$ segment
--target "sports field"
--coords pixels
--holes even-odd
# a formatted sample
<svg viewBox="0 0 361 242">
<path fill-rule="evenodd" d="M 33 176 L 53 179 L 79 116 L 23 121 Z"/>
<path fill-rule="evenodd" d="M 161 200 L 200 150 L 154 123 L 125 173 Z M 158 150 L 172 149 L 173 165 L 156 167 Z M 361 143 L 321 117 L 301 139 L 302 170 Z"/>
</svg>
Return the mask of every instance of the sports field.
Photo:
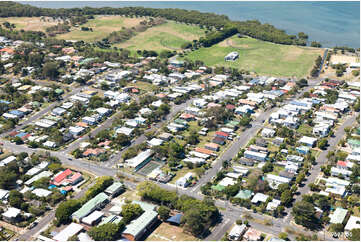
<svg viewBox="0 0 361 242">
<path fill-rule="evenodd" d="M 15 24 L 15 29 L 18 30 L 23 29 L 29 31 L 29 30 L 34 31 L 41 31 L 45 32 L 46 28 L 57 24 L 59 22 L 52 19 L 53 18 L 45 17 L 10 17 L 8 18 L 0 18 L 0 23 L 8 22 L 12 24 Z"/>
<path fill-rule="evenodd" d="M 81 40 L 89 42 L 98 41 L 104 38 L 109 34 L 114 31 L 118 31 L 122 29 L 122 27 L 130 28 L 135 26 L 145 18 L 130 18 L 119 16 L 97 16 L 93 19 L 91 19 L 86 23 L 76 28 L 72 28 L 72 30 L 68 33 L 57 35 L 57 39 L 76 40 Z M 93 29 L 93 31 L 81 31 L 81 27 L 88 27 Z"/>
<path fill-rule="evenodd" d="M 323 56 L 324 50 L 319 48 L 302 47 L 276 44 L 246 37 L 242 38 L 234 36 L 225 40 L 220 43 L 208 48 L 201 48 L 186 55 L 185 58 L 195 61 L 196 60 L 202 60 L 206 65 L 213 66 L 224 66 L 247 70 L 262 75 L 271 75 L 281 77 L 288 77 L 292 76 L 299 77 L 307 76 L 312 68 L 315 60 L 319 55 Z M 228 62 L 224 61 L 224 56 L 233 51 L 237 51 L 239 54 L 239 58 L 233 62 Z"/>
<path fill-rule="evenodd" d="M 177 50 L 181 48 L 181 45 L 187 42 L 191 42 L 195 39 L 199 39 L 200 37 L 205 35 L 204 30 L 197 26 L 193 25 L 189 25 L 181 23 L 177 23 L 173 21 L 168 21 L 167 23 L 163 24 L 150 28 L 143 32 L 138 34 L 129 40 L 123 43 L 116 44 L 115 47 L 125 48 L 131 51 L 142 50 L 152 50 L 156 51 L 165 50 Z"/>
</svg>

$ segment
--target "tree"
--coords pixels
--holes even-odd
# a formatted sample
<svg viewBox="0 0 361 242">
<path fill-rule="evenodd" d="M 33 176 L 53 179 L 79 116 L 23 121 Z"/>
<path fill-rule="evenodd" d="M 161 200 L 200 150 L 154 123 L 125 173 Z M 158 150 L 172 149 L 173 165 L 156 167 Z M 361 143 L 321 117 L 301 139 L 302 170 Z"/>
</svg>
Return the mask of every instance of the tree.
<svg viewBox="0 0 361 242">
<path fill-rule="evenodd" d="M 284 190 L 286 191 L 282 192 L 281 196 L 281 200 L 282 204 L 286 205 L 284 206 L 289 206 L 291 204 L 293 199 L 293 195 L 291 191 L 289 190 Z"/>
<path fill-rule="evenodd" d="M 158 213 L 160 217 L 160 219 L 164 221 L 168 219 L 169 217 L 170 209 L 168 207 L 164 206 L 160 206 L 158 209 Z"/>
<path fill-rule="evenodd" d="M 318 147 L 319 148 L 323 150 L 325 149 L 328 144 L 328 142 L 326 138 L 321 138 L 323 139 L 319 140 L 317 145 Z"/>
<path fill-rule="evenodd" d="M 273 165 L 272 163 L 268 161 L 269 162 L 266 162 L 262 168 L 263 173 L 268 173 L 273 171 Z"/>
<path fill-rule="evenodd" d="M 80 201 L 71 199 L 73 200 L 68 200 L 60 204 L 56 210 L 55 216 L 58 224 L 65 224 L 71 221 L 70 216 L 81 207 L 81 205 Z"/>
<path fill-rule="evenodd" d="M 344 230 L 344 225 L 342 224 L 331 224 L 329 228 L 330 231 L 333 232 L 343 232 Z"/>
<path fill-rule="evenodd" d="M 322 46 L 319 42 L 315 41 L 312 41 L 311 43 L 311 47 L 321 48 Z"/>
<path fill-rule="evenodd" d="M 282 233 L 279 233 L 278 237 L 281 239 L 286 240 L 288 240 L 288 234 L 284 232 L 280 232 Z"/>
<path fill-rule="evenodd" d="M 192 208 L 192 209 L 186 211 L 184 215 L 181 220 L 185 225 L 185 229 L 193 234 L 193 235 L 198 236 L 199 236 L 204 232 L 205 228 L 204 224 L 202 222 L 202 215 L 200 210 L 196 208 Z"/>
<path fill-rule="evenodd" d="M 294 204 L 292 211 L 292 215 L 294 216 L 295 220 L 296 223 L 301 225 L 312 230 L 317 229 L 319 229 L 321 225 L 319 220 L 316 216 L 316 211 L 312 203 L 304 201 L 299 201 Z"/>
<path fill-rule="evenodd" d="M 235 196 L 239 191 L 240 188 L 239 185 L 235 184 L 234 185 L 230 185 L 225 188 L 224 192 L 229 200 L 230 196 L 231 197 Z"/>
<path fill-rule="evenodd" d="M 94 227 L 89 230 L 89 236 L 96 241 L 113 241 L 118 240 L 121 236 L 121 231 L 124 229 L 125 225 L 123 221 L 118 222 L 117 224 L 113 223 L 106 223 L 106 224 Z"/>
<path fill-rule="evenodd" d="M 9 199 L 8 197 L 9 203 L 12 207 L 18 208 L 20 209 L 23 202 L 24 202 L 23 198 L 23 194 L 16 190 L 11 190 L 9 194 Z"/>
<path fill-rule="evenodd" d="M 308 86 L 308 81 L 305 79 L 303 78 L 299 80 L 296 84 L 301 88 Z"/>
<path fill-rule="evenodd" d="M 52 62 L 48 62 L 44 64 L 43 69 L 43 75 L 48 78 L 52 80 L 54 80 L 58 77 L 59 73 L 58 68 L 56 63 Z"/>
<path fill-rule="evenodd" d="M 354 228 L 356 229 L 352 229 L 350 232 L 350 239 L 353 241 L 360 241 L 360 228 Z"/>
<path fill-rule="evenodd" d="M 140 216 L 144 211 L 140 206 L 139 204 L 126 204 L 122 206 L 122 210 L 121 215 L 122 213 L 123 220 L 126 224 L 130 223 L 130 222 Z"/>
</svg>

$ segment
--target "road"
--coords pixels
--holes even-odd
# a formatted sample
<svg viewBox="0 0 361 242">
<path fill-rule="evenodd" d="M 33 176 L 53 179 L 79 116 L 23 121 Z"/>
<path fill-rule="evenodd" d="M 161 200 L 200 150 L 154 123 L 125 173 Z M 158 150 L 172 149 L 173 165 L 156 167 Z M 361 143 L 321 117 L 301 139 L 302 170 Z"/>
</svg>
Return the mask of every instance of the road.
<svg viewBox="0 0 361 242">
<path fill-rule="evenodd" d="M 302 195 L 297 196 L 296 201 L 302 200 L 301 199 L 303 194 L 306 194 L 310 192 L 309 184 L 314 183 L 321 170 L 321 166 L 325 164 L 327 161 L 327 155 L 329 151 L 334 150 L 339 142 L 345 135 L 344 127 L 345 128 L 350 126 L 356 121 L 356 117 L 359 115 L 357 113 L 352 115 L 352 116 L 345 120 L 341 126 L 340 125 L 332 138 L 328 139 L 328 144 L 329 144 L 326 150 L 323 150 L 317 158 L 316 161 L 317 164 L 314 166 L 312 168 L 309 175 L 307 176 L 307 180 L 305 183 L 305 185 L 298 190 L 301 194 Z"/>
<path fill-rule="evenodd" d="M 234 157 L 242 146 L 246 145 L 249 140 L 253 137 L 262 126 L 263 121 L 267 119 L 271 113 L 276 110 L 275 108 L 262 113 L 251 123 L 252 127 L 244 131 L 241 135 L 239 139 L 234 141 L 231 145 L 215 163 L 211 169 L 199 181 L 196 187 L 188 189 L 177 189 L 173 185 L 157 183 L 159 186 L 168 190 L 176 190 L 181 195 L 186 195 L 200 200 L 205 197 L 199 192 L 201 186 L 212 178 L 221 168 L 223 161 Z M 223 209 L 221 213 L 225 220 L 217 225 L 207 239 L 212 240 L 219 240 L 236 220 L 241 218 L 245 213 L 249 213 L 256 221 L 264 221 L 268 216 L 261 214 L 254 213 L 243 208 L 231 205 L 227 202 L 216 200 L 215 204 Z M 59 158 L 62 163 L 80 170 L 86 171 L 97 176 L 116 176 L 118 170 L 107 167 L 102 164 L 95 164 L 79 159 L 71 159 L 69 155 L 62 151 L 51 151 L 50 154 Z M 269 233 L 276 235 L 281 232 L 283 232 L 283 228 L 290 226 L 289 222 L 284 220 L 270 217 L 272 224 L 267 226 L 261 223 L 250 220 L 250 224 L 257 229 Z M 17 153 L 24 151 L 30 153 L 38 151 L 50 152 L 42 149 L 33 149 L 29 148 L 24 145 L 17 145 L 13 144 L 8 141 L 4 141 L 4 148 Z M 189 100 L 185 103 L 172 107 L 171 111 L 164 120 L 151 129 L 159 129 L 164 122 L 168 122 L 175 114 L 185 108 L 192 100 Z M 38 231 L 51 221 L 52 213 L 44 219 L 33 229 Z M 132 145 L 141 143 L 146 140 L 144 135 L 140 135 Z M 126 150 L 124 150 L 113 157 L 111 162 L 115 163 L 119 161 L 122 153 Z M 312 87 L 307 87 L 296 95 L 298 97 L 302 96 L 304 92 L 308 91 Z M 125 181 L 126 185 L 134 189 L 136 185 L 129 181 Z M 304 230 L 300 230 L 293 228 L 301 233 L 308 234 Z M 309 84 L 317 84 L 320 80 L 315 80 Z M 337 130 L 336 137 L 342 135 Z M 30 230 L 29 233 L 35 234 L 36 231 Z M 132 177 L 132 175 L 128 174 L 126 175 Z M 326 239 L 332 240 L 331 237 Z M 337 140 L 333 141 L 337 144 Z M 334 143 L 330 140 L 330 144 Z M 139 180 L 145 180 L 144 178 Z"/>
<path fill-rule="evenodd" d="M 0 137 L 5 137 L 10 133 L 14 131 L 18 131 L 20 130 L 34 121 L 40 118 L 58 105 L 63 101 L 56 101 L 45 108 L 36 113 L 28 118 L 20 124 L 16 126 L 13 130 L 6 132 L 0 135 Z M 75 94 L 79 93 L 82 89 L 83 88 L 77 88 L 75 89 L 69 93 L 63 98 L 64 100 Z"/>
<path fill-rule="evenodd" d="M 234 140 L 228 149 L 218 158 L 214 162 L 211 169 L 207 171 L 207 173 L 200 178 L 196 186 L 191 191 L 198 193 L 202 185 L 209 181 L 221 170 L 223 162 L 224 161 L 232 159 L 238 154 L 239 150 L 247 144 L 262 127 L 263 121 L 267 120 L 272 113 L 276 108 L 272 109 L 264 112 L 261 112 L 259 116 L 255 120 L 251 122 L 251 127 L 242 132 L 240 136 Z"/>
<path fill-rule="evenodd" d="M 18 237 L 17 239 L 21 241 L 30 241 L 32 238 L 34 236 L 36 236 L 44 229 L 54 220 L 55 216 L 55 207 L 54 210 L 50 211 L 44 215 L 42 219 L 38 222 L 38 225 L 19 236 Z M 93 185 L 94 185 L 95 181 L 93 181 L 93 182 L 87 185 L 86 187 L 76 194 L 75 193 L 74 199 L 78 199 L 82 197 L 89 188 Z M 34 239 L 36 239 L 37 238 L 33 238 Z"/>
</svg>

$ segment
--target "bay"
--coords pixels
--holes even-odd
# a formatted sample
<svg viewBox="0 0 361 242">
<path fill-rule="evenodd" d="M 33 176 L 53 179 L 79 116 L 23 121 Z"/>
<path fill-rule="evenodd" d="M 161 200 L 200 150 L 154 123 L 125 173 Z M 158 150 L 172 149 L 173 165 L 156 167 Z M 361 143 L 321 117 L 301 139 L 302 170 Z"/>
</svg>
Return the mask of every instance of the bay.
<svg viewBox="0 0 361 242">
<path fill-rule="evenodd" d="M 253 2 L 249 1 L 229 2 L 210 2 L 200 1 L 196 2 L 184 1 L 163 1 L 159 2 L 147 1 L 139 1 L 70 1 L 21 1 L 19 2 L 39 7 L 54 8 L 64 8 L 83 7 L 87 6 L 92 7 L 112 7 L 141 6 L 153 8 L 180 8 L 190 10 L 197 10 L 203 12 L 210 12 L 227 15 L 232 20 L 252 20 L 256 19 L 262 22 L 271 24 L 278 28 L 285 30 L 288 34 L 296 34 L 299 32 L 304 32 L 308 34 L 310 40 L 318 41 L 325 47 L 344 46 L 344 45 L 355 48 L 360 48 L 360 2 L 334 1 L 311 2 L 313 1 L 298 2 L 285 1 L 279 2 L 265 2 L 261 1 Z"/>
</svg>

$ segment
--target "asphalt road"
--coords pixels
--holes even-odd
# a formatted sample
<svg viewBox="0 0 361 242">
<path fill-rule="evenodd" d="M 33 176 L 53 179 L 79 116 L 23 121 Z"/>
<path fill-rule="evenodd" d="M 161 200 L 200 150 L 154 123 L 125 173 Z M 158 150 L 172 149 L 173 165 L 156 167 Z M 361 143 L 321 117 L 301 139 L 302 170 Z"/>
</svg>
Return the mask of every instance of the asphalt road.
<svg viewBox="0 0 361 242">
<path fill-rule="evenodd" d="M 31 123 L 39 118 L 40 118 L 58 105 L 63 101 L 58 101 L 51 104 L 50 105 L 31 116 L 26 119 L 26 120 L 22 122 L 18 125 L 12 130 L 4 133 L 0 135 L 0 137 L 4 137 L 8 135 L 10 133 L 14 131 L 18 131 L 20 130 Z M 77 88 L 75 89 L 69 93 L 63 98 L 64 100 L 77 93 L 81 91 L 83 89 L 81 88 Z"/>
<path fill-rule="evenodd" d="M 51 211 L 50 211 L 44 215 L 42 219 L 38 222 L 38 225 L 31 229 L 26 232 L 18 237 L 17 239 L 21 241 L 29 241 L 32 239 L 33 236 L 37 236 L 37 234 L 43 230 L 48 224 L 52 222 L 55 217 L 55 209 Z M 86 186 L 86 187 L 76 194 L 75 193 L 74 199 L 77 199 L 82 197 L 85 193 L 94 183 L 94 182 L 91 183 Z M 35 238 L 33 238 L 33 239 L 37 239 Z"/>
</svg>

